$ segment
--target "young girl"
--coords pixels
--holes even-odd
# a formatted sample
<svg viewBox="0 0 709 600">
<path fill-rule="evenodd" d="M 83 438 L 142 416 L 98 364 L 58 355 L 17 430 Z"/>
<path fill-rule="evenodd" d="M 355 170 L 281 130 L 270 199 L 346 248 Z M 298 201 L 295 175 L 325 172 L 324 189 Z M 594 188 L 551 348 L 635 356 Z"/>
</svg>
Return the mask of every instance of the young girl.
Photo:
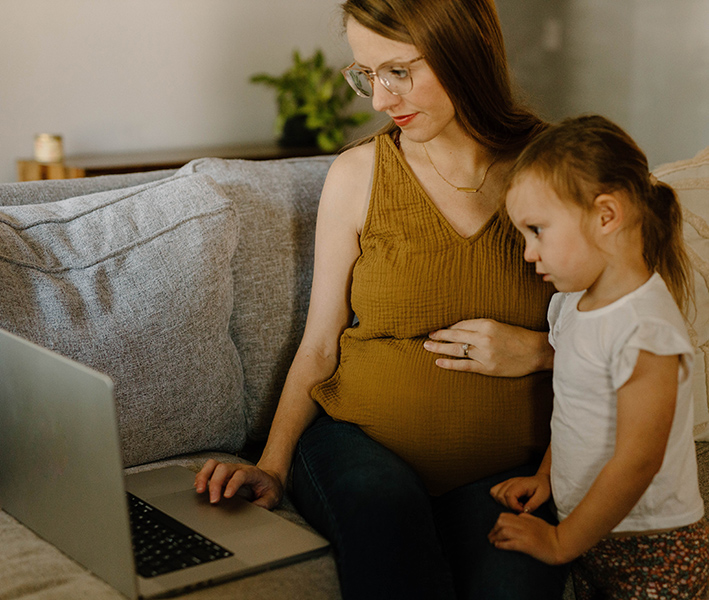
<svg viewBox="0 0 709 600">
<path fill-rule="evenodd" d="M 708 541 L 698 485 L 692 427 L 691 374 L 693 351 L 679 306 L 685 306 L 691 295 L 691 273 L 683 246 L 680 208 L 673 190 L 649 174 L 646 157 L 626 133 L 603 117 L 589 116 L 565 121 L 543 133 L 524 150 L 511 174 L 506 203 L 511 220 L 526 238 L 525 260 L 536 263 L 536 271 L 559 290 L 549 305 L 550 342 L 555 350 L 553 381 L 555 395 L 550 446 L 536 476 L 508 480 L 492 488 L 492 497 L 515 512 L 502 513 L 488 537 L 497 548 L 524 552 L 552 565 L 572 561 L 577 599 L 618 598 L 705 598 L 709 573 Z M 560 523 L 555 527 L 529 514 L 553 495 Z"/>
</svg>

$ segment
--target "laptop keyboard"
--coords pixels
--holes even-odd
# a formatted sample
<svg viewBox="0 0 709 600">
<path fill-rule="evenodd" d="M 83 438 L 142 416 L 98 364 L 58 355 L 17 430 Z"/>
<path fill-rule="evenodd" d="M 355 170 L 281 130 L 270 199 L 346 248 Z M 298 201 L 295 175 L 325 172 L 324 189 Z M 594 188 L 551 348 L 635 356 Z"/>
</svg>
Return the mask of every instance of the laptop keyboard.
<svg viewBox="0 0 709 600">
<path fill-rule="evenodd" d="M 201 535 L 128 492 L 129 508 L 134 552 L 137 572 L 142 576 L 148 578 L 232 556 L 231 552 Z"/>
</svg>

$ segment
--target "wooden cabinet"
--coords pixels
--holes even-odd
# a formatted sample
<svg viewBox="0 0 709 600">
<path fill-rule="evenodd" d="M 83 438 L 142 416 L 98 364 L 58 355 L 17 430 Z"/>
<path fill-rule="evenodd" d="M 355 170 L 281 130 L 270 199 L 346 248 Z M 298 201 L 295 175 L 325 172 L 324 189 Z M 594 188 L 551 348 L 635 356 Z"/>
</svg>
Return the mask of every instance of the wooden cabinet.
<svg viewBox="0 0 709 600">
<path fill-rule="evenodd" d="M 162 151 L 109 154 L 90 154 L 79 156 L 67 156 L 62 163 L 39 163 L 30 159 L 17 159 L 18 181 L 29 181 L 51 179 L 65 179 L 110 174 L 129 173 L 165 169 L 176 169 L 196 158 L 210 157 L 231 159 L 235 158 L 257 160 L 264 160 L 323 154 L 318 148 L 285 148 L 274 144 L 246 144 L 229 146 L 203 147 Z"/>
</svg>

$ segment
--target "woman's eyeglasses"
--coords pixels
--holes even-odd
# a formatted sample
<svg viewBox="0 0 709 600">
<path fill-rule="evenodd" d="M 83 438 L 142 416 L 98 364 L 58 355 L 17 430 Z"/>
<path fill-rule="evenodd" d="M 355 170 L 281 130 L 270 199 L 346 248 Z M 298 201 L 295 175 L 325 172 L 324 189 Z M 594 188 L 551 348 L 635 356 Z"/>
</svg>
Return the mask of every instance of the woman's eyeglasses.
<svg viewBox="0 0 709 600">
<path fill-rule="evenodd" d="M 425 56 L 420 56 L 412 60 L 401 63 L 390 63 L 382 66 L 376 71 L 371 71 L 358 67 L 355 63 L 341 70 L 342 73 L 349 84 L 360 97 L 369 98 L 373 96 L 374 77 L 377 78 L 387 91 L 395 95 L 403 95 L 412 91 L 413 83 L 410 66 L 417 61 L 422 60 Z"/>
</svg>

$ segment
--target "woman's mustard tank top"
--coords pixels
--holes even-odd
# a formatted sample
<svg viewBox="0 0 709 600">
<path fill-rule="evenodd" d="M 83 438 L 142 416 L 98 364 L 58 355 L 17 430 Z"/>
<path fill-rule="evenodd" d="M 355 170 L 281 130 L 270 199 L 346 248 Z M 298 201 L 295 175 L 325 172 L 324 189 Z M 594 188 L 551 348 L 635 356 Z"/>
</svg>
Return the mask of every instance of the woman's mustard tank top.
<svg viewBox="0 0 709 600">
<path fill-rule="evenodd" d="M 361 255 L 354 267 L 350 302 L 359 322 L 342 334 L 340 364 L 333 377 L 313 388 L 312 396 L 332 418 L 357 424 L 368 435 L 389 448 L 415 468 L 432 494 L 440 494 L 461 485 L 523 464 L 544 451 L 548 443 L 551 406 L 551 372 L 544 372 L 518 378 L 503 378 L 445 370 L 435 365 L 436 356 L 422 348 L 429 333 L 466 319 L 488 318 L 538 331 L 547 330 L 546 310 L 553 288 L 543 282 L 523 259 L 523 238 L 511 225 L 503 207 L 471 238 L 460 237 L 421 188 L 393 140 L 387 135 L 377 137 L 375 168 L 370 205 L 361 237 Z"/>
</svg>

